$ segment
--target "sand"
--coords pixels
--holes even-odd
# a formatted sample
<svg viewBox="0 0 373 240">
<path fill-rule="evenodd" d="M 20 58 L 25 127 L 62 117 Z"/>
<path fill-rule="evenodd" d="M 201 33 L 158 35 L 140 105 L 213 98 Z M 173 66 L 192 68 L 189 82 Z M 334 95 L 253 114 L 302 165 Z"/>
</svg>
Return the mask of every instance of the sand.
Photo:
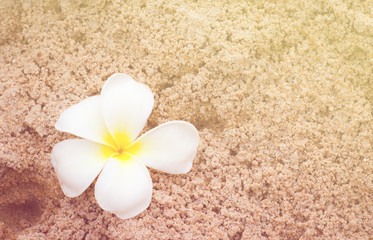
<svg viewBox="0 0 373 240">
<path fill-rule="evenodd" d="M 332 1 L 212 1 L 118 1 L 0 0 L 0 239 L 372 239 L 373 228 L 373 1 L 338 0 Z M 94 198 L 94 184 L 78 198 L 68 198 L 63 194 L 50 161 L 50 153 L 55 143 L 74 136 L 58 132 L 53 125 L 63 110 L 89 96 L 98 95 L 107 77 L 116 72 L 123 72 L 148 85 L 155 94 L 155 107 L 144 130 L 171 120 L 184 120 L 193 123 L 199 130 L 201 140 L 191 173 L 181 175 L 172 175 L 150 170 L 153 181 L 153 197 L 150 207 L 135 218 L 122 220 L 101 209 Z"/>
</svg>

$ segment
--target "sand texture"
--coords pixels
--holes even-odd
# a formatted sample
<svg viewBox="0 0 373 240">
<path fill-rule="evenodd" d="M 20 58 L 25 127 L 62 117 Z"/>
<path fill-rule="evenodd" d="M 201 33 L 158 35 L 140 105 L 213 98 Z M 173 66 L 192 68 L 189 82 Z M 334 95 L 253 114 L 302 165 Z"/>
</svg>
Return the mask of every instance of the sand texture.
<svg viewBox="0 0 373 240">
<path fill-rule="evenodd" d="M 344 0 L 326 1 L 195 1 L 179 0 L 133 1 L 0 0 L 0 239 L 373 239 L 373 1 Z M 184 120 L 193 123 L 199 131 L 201 140 L 192 170 L 185 175 L 171 175 L 150 169 L 153 182 L 153 197 L 150 207 L 135 218 L 122 220 L 103 210 L 95 203 L 93 183 L 79 198 L 64 197 L 50 160 L 50 152 L 56 143 L 74 136 L 58 132 L 53 125 L 63 110 L 87 97 L 99 94 L 105 80 L 115 72 L 122 72 L 149 86 L 155 95 L 155 106 L 144 130 L 171 120 Z"/>
</svg>

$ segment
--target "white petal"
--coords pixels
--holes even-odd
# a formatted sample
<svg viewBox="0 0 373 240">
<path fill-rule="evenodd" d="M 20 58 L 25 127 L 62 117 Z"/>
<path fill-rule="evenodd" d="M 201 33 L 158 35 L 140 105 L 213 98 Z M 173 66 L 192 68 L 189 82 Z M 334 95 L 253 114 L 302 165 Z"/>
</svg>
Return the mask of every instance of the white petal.
<svg viewBox="0 0 373 240">
<path fill-rule="evenodd" d="M 175 174 L 186 173 L 192 168 L 193 160 L 196 154 L 199 141 L 199 135 L 197 129 L 190 123 L 182 121 L 172 121 L 161 125 L 149 131 L 139 138 L 134 144 L 134 149 L 139 148 L 134 153 L 138 159 L 144 162 L 145 165 L 164 172 Z"/>
<path fill-rule="evenodd" d="M 126 160 L 121 160 L 114 158 L 110 159 L 98 178 L 95 187 L 95 196 L 97 201 L 101 208 L 115 214 L 122 219 L 127 219 L 137 215 L 146 209 L 150 203 L 152 195 L 152 182 L 148 171 L 143 163 L 133 158 Z"/>
<path fill-rule="evenodd" d="M 149 87 L 141 83 L 137 82 L 127 75 L 118 73 L 109 77 L 103 88 L 101 93 L 102 101 L 102 109 L 105 121 L 109 130 L 118 141 L 124 141 L 124 143 L 118 143 L 124 147 L 134 140 L 135 140 L 143 128 L 152 110 L 154 99 L 153 95 Z M 122 136 L 117 135 L 125 135 L 126 139 Z"/>
<path fill-rule="evenodd" d="M 75 135 L 98 143 L 107 144 L 113 144 L 112 138 L 106 126 L 101 110 L 100 96 L 92 96 L 70 107 L 63 112 L 56 123 L 55 126 L 57 130 L 71 133 Z"/>
<path fill-rule="evenodd" d="M 102 169 L 108 158 L 108 152 L 104 151 L 109 149 L 109 147 L 83 139 L 68 139 L 70 140 L 65 140 L 56 144 L 53 149 L 51 159 L 61 185 L 63 192 L 69 197 L 75 197 L 80 195 L 93 181 Z"/>
</svg>

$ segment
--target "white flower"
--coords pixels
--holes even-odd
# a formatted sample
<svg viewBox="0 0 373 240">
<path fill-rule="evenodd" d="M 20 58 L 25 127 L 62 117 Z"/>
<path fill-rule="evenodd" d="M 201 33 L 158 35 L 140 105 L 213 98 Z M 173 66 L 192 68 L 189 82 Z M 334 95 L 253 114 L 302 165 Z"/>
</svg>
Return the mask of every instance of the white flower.
<svg viewBox="0 0 373 240">
<path fill-rule="evenodd" d="M 85 139 L 70 139 L 57 143 L 54 147 L 52 153 L 52 162 L 64 193 L 69 197 L 76 197 L 83 193 L 98 175 L 95 187 L 95 197 L 101 208 L 115 214 L 120 218 L 125 219 L 130 218 L 144 211 L 150 204 L 152 193 L 152 182 L 146 166 L 165 172 L 175 174 L 186 173 L 191 169 L 193 160 L 196 154 L 199 141 L 198 131 L 192 124 L 182 121 L 170 121 L 151 130 L 138 138 L 153 108 L 154 98 L 150 89 L 145 85 L 137 82 L 127 75 L 123 74 L 114 74 L 106 81 L 100 95 L 90 97 L 64 111 L 55 125 L 56 129 L 60 131 L 71 133 Z"/>
</svg>

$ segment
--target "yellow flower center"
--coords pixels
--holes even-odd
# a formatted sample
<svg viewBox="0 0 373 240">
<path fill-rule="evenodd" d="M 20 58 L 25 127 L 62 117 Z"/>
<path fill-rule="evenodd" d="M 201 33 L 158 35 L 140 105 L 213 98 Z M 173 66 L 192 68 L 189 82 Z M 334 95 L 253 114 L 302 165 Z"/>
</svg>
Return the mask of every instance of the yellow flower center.
<svg viewBox="0 0 373 240">
<path fill-rule="evenodd" d="M 132 157 L 136 155 L 140 148 L 140 144 L 138 143 L 131 144 L 130 140 L 127 134 L 126 134 L 119 132 L 114 135 L 115 139 L 115 141 L 111 135 L 107 137 L 107 141 L 106 142 L 110 144 L 111 147 L 107 146 L 104 146 L 103 151 L 104 154 L 106 159 L 110 157 L 113 157 L 118 159 L 124 161 L 130 160 Z"/>
</svg>

